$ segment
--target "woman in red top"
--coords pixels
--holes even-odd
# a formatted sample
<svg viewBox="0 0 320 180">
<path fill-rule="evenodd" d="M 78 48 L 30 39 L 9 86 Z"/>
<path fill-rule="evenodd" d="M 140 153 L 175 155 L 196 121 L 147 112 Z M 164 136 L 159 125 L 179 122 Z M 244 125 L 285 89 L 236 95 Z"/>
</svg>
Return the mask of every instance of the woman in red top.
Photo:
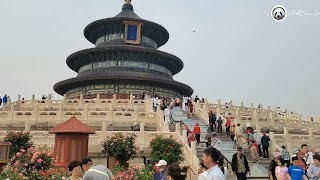
<svg viewBox="0 0 320 180">
<path fill-rule="evenodd" d="M 231 121 L 228 116 L 227 118 L 226 116 L 226 134 L 230 136 L 230 133 Z"/>
<path fill-rule="evenodd" d="M 200 140 L 200 138 L 201 130 L 198 122 L 197 121 L 195 128 L 194 126 L 193 132 L 194 132 L 197 143 L 199 146 Z"/>
</svg>

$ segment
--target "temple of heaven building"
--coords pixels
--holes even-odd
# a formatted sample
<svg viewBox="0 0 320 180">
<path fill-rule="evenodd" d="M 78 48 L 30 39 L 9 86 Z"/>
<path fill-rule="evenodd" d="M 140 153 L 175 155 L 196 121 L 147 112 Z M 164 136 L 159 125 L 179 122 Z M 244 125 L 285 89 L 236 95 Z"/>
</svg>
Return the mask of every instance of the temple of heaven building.
<svg viewBox="0 0 320 180">
<path fill-rule="evenodd" d="M 95 21 L 88 25 L 84 30 L 84 35 L 89 42 L 94 43 L 96 47 L 79 51 L 72 54 L 66 60 L 67 66 L 79 74 L 76 77 L 59 82 L 54 85 L 54 89 L 58 94 L 62 95 L 66 94 L 68 98 L 74 98 L 78 97 L 82 94 L 87 96 L 119 94 L 120 95 L 135 95 L 148 94 L 169 97 L 186 95 L 191 96 L 194 90 L 187 85 L 173 80 L 172 76 L 181 71 L 183 67 L 183 63 L 181 59 L 171 54 L 157 50 L 167 42 L 169 38 L 169 34 L 167 30 L 160 25 L 150 21 L 144 20 L 134 13 L 131 0 L 126 0 L 121 12 L 114 17 Z"/>
</svg>

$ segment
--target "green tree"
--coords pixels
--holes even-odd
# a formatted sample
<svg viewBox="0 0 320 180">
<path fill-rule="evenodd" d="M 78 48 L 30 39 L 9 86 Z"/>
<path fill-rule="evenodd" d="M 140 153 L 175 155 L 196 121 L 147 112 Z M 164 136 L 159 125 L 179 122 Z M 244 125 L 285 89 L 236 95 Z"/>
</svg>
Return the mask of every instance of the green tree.
<svg viewBox="0 0 320 180">
<path fill-rule="evenodd" d="M 33 145 L 33 142 L 31 140 L 32 136 L 28 130 L 28 132 L 24 132 L 20 131 L 21 132 L 13 132 L 11 131 L 7 133 L 3 140 L 5 142 L 10 142 L 12 145 L 10 149 L 9 157 L 11 158 L 16 155 L 17 152 L 20 152 L 21 149 L 27 150 L 29 148 Z"/>
<path fill-rule="evenodd" d="M 166 160 L 168 164 L 174 163 L 175 162 L 179 162 L 183 160 L 182 151 L 182 149 L 183 145 L 179 143 L 171 136 L 167 138 L 167 137 L 160 136 L 156 136 L 150 143 L 150 148 L 149 146 L 150 152 L 150 157 L 153 162 L 156 162 L 162 159 Z"/>
</svg>

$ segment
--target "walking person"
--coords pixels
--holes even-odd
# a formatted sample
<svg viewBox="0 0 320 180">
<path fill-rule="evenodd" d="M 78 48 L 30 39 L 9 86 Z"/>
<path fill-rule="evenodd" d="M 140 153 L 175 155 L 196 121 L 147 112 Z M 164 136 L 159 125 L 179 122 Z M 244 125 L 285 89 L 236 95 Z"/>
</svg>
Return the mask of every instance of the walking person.
<svg viewBox="0 0 320 180">
<path fill-rule="evenodd" d="M 251 175 L 249 165 L 246 157 L 242 152 L 242 147 L 237 147 L 237 153 L 234 154 L 232 158 L 232 164 L 231 162 L 232 170 L 236 175 L 238 180 L 246 180 L 247 178 L 247 173 L 249 176 Z"/>
<path fill-rule="evenodd" d="M 268 158 L 269 160 L 269 150 L 268 152 L 270 138 L 266 135 L 266 132 L 264 132 L 262 137 L 261 140 L 262 147 L 263 151 L 263 156 L 264 158 Z"/>
<path fill-rule="evenodd" d="M 218 120 L 217 121 L 218 132 L 220 136 L 222 132 L 222 127 L 223 121 L 220 116 Z"/>
<path fill-rule="evenodd" d="M 211 146 L 216 149 L 220 151 L 221 149 L 221 144 L 222 140 L 221 142 L 220 138 L 218 138 L 216 133 L 213 133 L 213 136 L 211 140 Z"/>
<path fill-rule="evenodd" d="M 310 180 L 320 180 L 320 155 L 318 154 L 317 154 L 313 156 L 314 164 L 310 165 L 308 169 L 308 173 L 307 174 Z"/>
<path fill-rule="evenodd" d="M 8 101 L 8 98 L 6 93 L 5 95 L 2 99 L 3 106 L 7 106 L 6 105 Z"/>
<path fill-rule="evenodd" d="M 259 131 L 259 134 L 256 129 L 255 131 L 254 129 L 254 139 L 256 143 L 258 146 L 257 151 L 258 149 L 259 157 L 262 157 L 261 143 L 261 139 L 262 137 Z"/>
<path fill-rule="evenodd" d="M 216 126 L 216 116 L 215 115 L 212 111 L 212 110 L 208 113 L 209 115 L 209 123 L 211 131 L 212 132 L 215 130 Z"/>
<path fill-rule="evenodd" d="M 220 157 L 220 152 L 216 149 L 212 147 L 206 148 L 203 152 L 202 162 L 205 167 L 208 170 L 206 171 L 205 171 L 199 175 L 198 180 L 226 180 L 226 179 L 223 173 L 219 167 L 218 165 L 218 161 Z"/>
<path fill-rule="evenodd" d="M 199 122 L 197 122 L 195 128 L 194 126 L 193 132 L 194 132 L 197 143 L 198 146 L 200 142 L 200 138 L 201 130 L 199 124 Z"/>
<path fill-rule="evenodd" d="M 230 136 L 232 141 L 235 141 L 234 136 L 235 138 L 236 131 L 235 133 L 236 129 L 235 124 L 233 124 L 230 130 Z"/>
<path fill-rule="evenodd" d="M 0 95 L 0 108 L 2 104 L 2 99 Z"/>
<path fill-rule="evenodd" d="M 298 166 L 299 162 L 298 157 L 293 157 L 292 160 L 292 164 L 294 164 L 290 166 L 288 170 L 287 177 L 290 180 L 308 180 L 308 178 L 306 177 L 304 169 L 300 166 Z"/>
<path fill-rule="evenodd" d="M 275 152 L 274 154 L 274 158 L 270 161 L 268 171 L 269 169 L 269 176 L 270 180 L 277 180 L 276 175 L 276 168 L 278 164 L 278 160 L 281 154 L 279 152 Z"/>
<path fill-rule="evenodd" d="M 285 146 L 282 146 L 281 155 L 283 159 L 286 164 L 286 168 L 287 166 L 289 169 L 290 163 L 290 155 L 288 151 Z"/>
<path fill-rule="evenodd" d="M 279 157 L 281 158 L 278 158 L 277 163 L 278 166 L 276 166 L 275 171 L 276 176 L 277 180 L 288 180 L 287 175 L 288 169 L 285 165 L 286 163 L 283 158 Z"/>
<path fill-rule="evenodd" d="M 167 169 L 167 180 L 182 180 L 186 179 L 187 175 L 187 170 L 188 172 L 189 167 L 186 166 L 180 167 L 178 163 L 172 163 L 174 164 L 170 164 Z"/>
<path fill-rule="evenodd" d="M 230 135 L 230 133 L 231 121 L 227 115 L 226 120 L 226 125 L 225 123 L 226 129 L 226 133 L 229 137 Z"/>
<path fill-rule="evenodd" d="M 238 123 L 236 129 L 236 141 L 238 145 L 238 146 L 242 146 L 243 144 L 243 138 L 242 140 L 243 136 L 243 130 L 240 125 L 240 123 Z"/>
</svg>

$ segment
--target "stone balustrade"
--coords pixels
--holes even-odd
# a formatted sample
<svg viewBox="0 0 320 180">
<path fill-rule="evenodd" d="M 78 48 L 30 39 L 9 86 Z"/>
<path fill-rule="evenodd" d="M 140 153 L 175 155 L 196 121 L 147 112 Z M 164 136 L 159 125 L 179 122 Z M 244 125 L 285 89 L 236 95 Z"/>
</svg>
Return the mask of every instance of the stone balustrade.
<svg viewBox="0 0 320 180">
<path fill-rule="evenodd" d="M 200 102 L 195 103 L 194 108 L 194 113 L 200 118 L 207 124 L 209 124 L 208 119 L 208 112 L 211 110 L 219 116 L 227 116 L 231 119 L 232 123 L 239 123 L 245 128 L 246 124 L 249 123 L 256 129 L 268 129 L 272 131 L 269 135 L 271 139 L 271 145 L 272 153 L 283 145 L 285 145 L 291 153 L 300 148 L 302 143 L 308 144 L 309 148 L 314 151 L 319 152 L 320 150 L 320 130 L 319 121 L 315 122 L 310 119 L 303 120 L 301 114 L 296 113 L 280 112 L 275 108 L 275 110 L 271 110 L 269 105 L 267 109 L 258 108 L 254 108 L 252 103 L 250 107 L 244 107 L 242 102 L 240 106 L 234 106 L 232 102 L 228 105 L 222 105 L 220 101 L 218 101 L 218 104 L 198 103 Z"/>
<path fill-rule="evenodd" d="M 219 99 L 218 104 L 209 104 L 206 100 L 205 103 L 201 103 L 198 101 L 195 105 L 195 113 L 200 117 L 206 122 L 208 121 L 208 113 L 211 109 L 218 116 L 229 116 L 232 122 L 235 119 L 237 119 L 239 123 L 245 125 L 249 123 L 254 127 L 258 129 L 265 128 L 285 127 L 300 128 L 311 128 L 315 131 L 320 131 L 320 127 L 319 123 L 320 121 L 320 117 L 318 121 L 314 121 L 310 119 L 312 118 L 303 119 L 301 114 L 294 112 L 284 112 L 280 111 L 276 108 L 272 111 L 269 105 L 265 110 L 262 106 L 259 108 L 255 108 L 251 102 L 251 107 L 245 107 L 242 102 L 240 106 L 233 105 L 231 101 L 228 105 L 223 105 Z"/>
</svg>

